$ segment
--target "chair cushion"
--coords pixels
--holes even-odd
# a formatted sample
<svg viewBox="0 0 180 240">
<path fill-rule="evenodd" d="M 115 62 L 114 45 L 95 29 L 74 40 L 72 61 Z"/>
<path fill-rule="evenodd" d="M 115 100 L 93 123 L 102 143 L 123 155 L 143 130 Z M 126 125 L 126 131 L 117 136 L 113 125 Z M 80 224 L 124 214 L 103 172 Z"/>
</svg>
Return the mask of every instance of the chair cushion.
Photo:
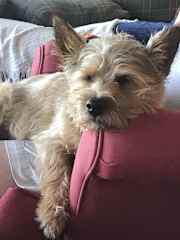
<svg viewBox="0 0 180 240">
<path fill-rule="evenodd" d="M 37 202 L 37 198 L 35 195 L 31 194 L 27 191 L 21 189 L 15 188 L 10 188 L 0 199 L 0 239 L 5 240 L 25 240 L 23 239 L 30 240 L 45 240 L 42 231 L 40 231 L 38 222 L 35 221 L 35 210 Z"/>
<path fill-rule="evenodd" d="M 161 239 L 178 239 L 180 236 L 180 224 L 179 220 L 180 212 L 180 193 L 179 189 L 180 183 L 180 150 L 179 146 L 180 118 L 180 112 L 174 112 L 162 111 L 151 115 L 144 115 L 131 121 L 128 129 L 120 131 L 102 131 L 98 133 L 91 131 L 84 132 L 77 152 L 71 180 L 70 195 L 70 202 L 73 218 L 70 230 L 74 240 L 107 239 L 116 239 L 118 235 L 124 240 L 137 239 L 141 240 L 148 239 L 160 240 Z"/>
<path fill-rule="evenodd" d="M 36 75 L 46 73 L 52 73 L 58 70 L 58 61 L 60 65 L 60 63 L 59 59 L 57 57 L 53 52 L 55 52 L 56 48 L 55 44 L 55 40 L 50 40 L 48 43 L 44 44 L 37 48 L 35 52 L 35 56 L 32 64 L 31 75 Z"/>
</svg>

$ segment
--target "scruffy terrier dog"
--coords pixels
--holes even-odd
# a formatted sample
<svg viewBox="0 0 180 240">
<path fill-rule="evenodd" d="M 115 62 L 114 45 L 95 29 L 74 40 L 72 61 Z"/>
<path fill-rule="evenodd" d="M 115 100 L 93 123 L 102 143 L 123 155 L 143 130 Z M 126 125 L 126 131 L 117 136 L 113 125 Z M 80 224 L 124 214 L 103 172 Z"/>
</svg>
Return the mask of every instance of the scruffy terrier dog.
<svg viewBox="0 0 180 240">
<path fill-rule="evenodd" d="M 165 29 L 152 37 L 146 46 L 135 40 L 130 36 L 124 33 L 110 37 L 93 39 L 86 44 L 73 30 L 73 29 L 62 20 L 55 18 L 55 33 L 57 45 L 64 56 L 64 71 L 52 74 L 47 74 L 33 77 L 15 84 L 4 83 L 0 84 L 0 122 L 5 124 L 9 128 L 12 135 L 19 139 L 31 139 L 35 144 L 40 165 L 40 172 L 41 182 L 40 186 L 41 196 L 37 210 L 37 215 L 45 234 L 49 238 L 54 238 L 62 233 L 69 216 L 68 212 L 69 204 L 68 196 L 69 186 L 69 181 L 72 165 L 71 155 L 76 151 L 82 131 L 88 129 L 96 129 L 94 130 L 114 128 L 120 129 L 128 127 L 128 120 L 138 116 L 139 114 L 152 112 L 161 107 L 161 102 L 164 91 L 164 85 L 166 77 L 170 71 L 170 67 L 176 53 L 180 39 L 180 27 L 174 26 L 169 29 Z"/>
</svg>

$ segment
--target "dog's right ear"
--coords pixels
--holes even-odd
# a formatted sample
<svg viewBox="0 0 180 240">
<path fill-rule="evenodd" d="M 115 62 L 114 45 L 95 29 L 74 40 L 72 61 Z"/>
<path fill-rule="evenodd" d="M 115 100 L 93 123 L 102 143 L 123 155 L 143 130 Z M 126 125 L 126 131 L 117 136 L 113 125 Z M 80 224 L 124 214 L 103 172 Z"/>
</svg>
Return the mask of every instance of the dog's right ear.
<svg viewBox="0 0 180 240">
<path fill-rule="evenodd" d="M 84 46 L 84 42 L 79 35 L 75 32 L 71 26 L 62 19 L 56 16 L 54 16 L 53 19 L 53 25 L 55 33 L 55 37 L 57 45 L 59 49 L 64 56 L 70 56 L 78 53 L 83 46 Z"/>
</svg>

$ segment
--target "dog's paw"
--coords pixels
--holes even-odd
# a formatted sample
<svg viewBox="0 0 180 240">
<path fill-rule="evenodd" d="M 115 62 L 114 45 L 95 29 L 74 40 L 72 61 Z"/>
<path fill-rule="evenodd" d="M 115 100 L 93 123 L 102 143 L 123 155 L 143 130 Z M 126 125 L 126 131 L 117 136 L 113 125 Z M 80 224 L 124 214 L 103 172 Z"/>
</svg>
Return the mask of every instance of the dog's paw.
<svg viewBox="0 0 180 240">
<path fill-rule="evenodd" d="M 52 220 L 51 222 L 47 224 L 48 223 L 41 223 L 41 227 L 43 230 L 43 232 L 46 238 L 51 239 L 55 239 L 62 234 L 63 231 L 65 226 L 64 222 L 61 222 L 61 223 L 57 220 Z"/>
<path fill-rule="evenodd" d="M 45 236 L 49 239 L 56 239 L 56 237 L 60 236 L 64 231 L 67 221 L 69 217 L 68 213 L 65 211 L 63 207 L 57 206 L 55 211 L 51 212 L 53 213 L 51 215 L 48 211 L 48 214 L 44 215 L 44 212 L 38 211 L 41 209 L 37 209 L 37 215 L 38 213 L 37 221 L 40 222 L 40 227 L 43 231 Z"/>
</svg>

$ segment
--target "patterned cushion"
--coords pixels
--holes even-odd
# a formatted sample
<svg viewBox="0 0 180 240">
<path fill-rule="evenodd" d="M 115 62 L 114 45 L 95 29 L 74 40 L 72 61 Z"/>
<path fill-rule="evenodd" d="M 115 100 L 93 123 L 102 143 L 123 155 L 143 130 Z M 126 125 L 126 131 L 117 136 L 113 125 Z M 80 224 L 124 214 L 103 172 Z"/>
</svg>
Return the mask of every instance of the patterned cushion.
<svg viewBox="0 0 180 240">
<path fill-rule="evenodd" d="M 78 26 L 96 22 L 102 22 L 116 18 L 123 18 L 128 16 L 127 11 L 122 9 L 120 4 L 116 3 L 112 0 L 90 0 L 86 1 L 82 0 L 45 0 L 47 1 L 41 0 L 32 0 L 28 1 L 16 0 L 12 0 L 14 11 L 11 11 L 11 15 L 9 17 L 26 21 L 45 26 L 50 26 L 52 21 L 52 15 L 54 14 L 58 15 L 62 17 L 69 22 L 74 26 Z M 4 17 L 2 14 L 0 17 Z M 9 5 L 7 10 L 8 12 Z"/>
<path fill-rule="evenodd" d="M 163 20 L 167 21 L 172 20 L 178 7 L 180 4 L 180 0 L 132 0 L 114 0 L 118 3 L 119 3 L 129 11 L 132 18 L 137 18 L 147 20 Z"/>
</svg>

